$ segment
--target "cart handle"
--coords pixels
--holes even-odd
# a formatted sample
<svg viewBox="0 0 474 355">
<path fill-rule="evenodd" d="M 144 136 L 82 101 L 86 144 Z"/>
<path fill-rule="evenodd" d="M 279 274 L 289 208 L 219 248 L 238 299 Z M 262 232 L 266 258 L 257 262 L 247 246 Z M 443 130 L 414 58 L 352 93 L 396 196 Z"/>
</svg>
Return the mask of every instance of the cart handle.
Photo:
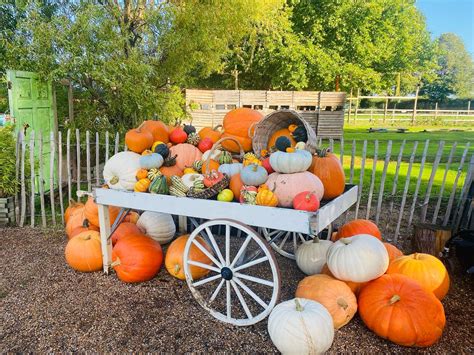
<svg viewBox="0 0 474 355">
<path fill-rule="evenodd" d="M 238 140 L 232 137 L 223 137 L 216 142 L 211 149 L 206 161 L 205 162 L 205 169 L 209 174 L 210 163 L 211 157 L 215 150 L 218 149 L 223 141 L 230 140 L 234 142 L 238 145 L 240 152 L 240 159 L 243 159 L 243 157 L 245 153 L 241 144 Z"/>
</svg>

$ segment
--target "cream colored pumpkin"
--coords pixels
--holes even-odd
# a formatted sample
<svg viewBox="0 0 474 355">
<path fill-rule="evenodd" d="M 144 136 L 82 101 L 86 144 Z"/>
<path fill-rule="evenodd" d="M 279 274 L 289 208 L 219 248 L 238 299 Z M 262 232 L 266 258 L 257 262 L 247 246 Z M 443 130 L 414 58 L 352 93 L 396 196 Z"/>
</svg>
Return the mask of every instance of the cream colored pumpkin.
<svg viewBox="0 0 474 355">
<path fill-rule="evenodd" d="M 142 232 L 157 241 L 161 244 L 165 244 L 169 242 L 173 237 L 176 231 L 176 227 L 172 217 L 170 214 L 156 212 L 144 211 L 137 221 L 137 225 Z"/>
<path fill-rule="evenodd" d="M 136 181 L 136 173 L 140 168 L 140 155 L 130 151 L 125 152 L 120 152 L 112 156 L 105 164 L 103 172 L 105 183 L 112 189 L 125 190 L 129 190 L 133 191 Z"/>
<path fill-rule="evenodd" d="M 277 195 L 280 207 L 293 207 L 293 200 L 296 195 L 301 192 L 308 191 L 315 193 L 319 200 L 321 200 L 324 194 L 324 188 L 320 179 L 313 174 L 307 171 L 303 172 L 290 174 L 281 174 L 276 172 L 269 175 L 266 185 Z"/>
<path fill-rule="evenodd" d="M 333 320 L 327 309 L 318 302 L 306 299 L 296 298 L 278 304 L 272 311 L 268 320 L 268 332 L 273 343 L 282 354 L 321 354 L 327 351 L 331 347 L 334 337 L 334 331 Z"/>
<path fill-rule="evenodd" d="M 308 275 L 319 274 L 326 263 L 326 258 L 327 252 L 333 243 L 328 240 L 321 240 L 317 237 L 313 237 L 315 238 L 300 245 L 297 250 L 295 256 L 297 265 L 301 271 Z"/>
<path fill-rule="evenodd" d="M 336 278 L 344 281 L 365 282 L 378 278 L 386 272 L 389 264 L 389 258 L 387 250 L 381 241 L 368 234 L 361 234 L 347 238 L 343 238 L 334 243 L 329 249 L 327 253 L 327 264 L 330 271 Z"/>
<path fill-rule="evenodd" d="M 201 174 L 194 173 L 192 174 L 186 174 L 181 177 L 181 179 L 185 185 L 189 188 L 193 187 L 194 185 L 194 181 L 199 180 L 204 180 L 204 176 Z"/>
<path fill-rule="evenodd" d="M 302 172 L 306 171 L 310 166 L 312 161 L 312 157 L 311 153 L 305 150 L 297 150 L 297 151 L 290 153 L 278 151 L 271 154 L 269 162 L 274 171 L 287 174 Z"/>
</svg>

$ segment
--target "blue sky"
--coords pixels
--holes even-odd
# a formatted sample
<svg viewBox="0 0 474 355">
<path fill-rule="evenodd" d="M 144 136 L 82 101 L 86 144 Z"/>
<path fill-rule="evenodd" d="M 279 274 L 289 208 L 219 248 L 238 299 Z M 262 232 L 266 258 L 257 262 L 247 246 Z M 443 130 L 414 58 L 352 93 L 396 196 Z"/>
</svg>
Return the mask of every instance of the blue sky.
<svg viewBox="0 0 474 355">
<path fill-rule="evenodd" d="M 462 38 L 468 51 L 474 55 L 474 0 L 416 0 L 417 6 L 422 12 L 425 15 L 428 27 L 433 37 L 438 37 L 441 33 L 452 32 L 457 34 Z"/>
</svg>

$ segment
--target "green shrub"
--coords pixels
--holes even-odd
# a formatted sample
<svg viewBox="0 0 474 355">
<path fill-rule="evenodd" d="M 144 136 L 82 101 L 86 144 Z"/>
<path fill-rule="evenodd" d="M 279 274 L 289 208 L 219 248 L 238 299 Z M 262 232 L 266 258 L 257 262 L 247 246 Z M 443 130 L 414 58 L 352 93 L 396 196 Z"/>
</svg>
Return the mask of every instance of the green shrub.
<svg viewBox="0 0 474 355">
<path fill-rule="evenodd" d="M 19 190 L 19 182 L 16 176 L 16 143 L 14 137 L 14 126 L 8 126 L 6 127 L 0 127 L 0 197 L 6 197 L 14 195 Z"/>
</svg>

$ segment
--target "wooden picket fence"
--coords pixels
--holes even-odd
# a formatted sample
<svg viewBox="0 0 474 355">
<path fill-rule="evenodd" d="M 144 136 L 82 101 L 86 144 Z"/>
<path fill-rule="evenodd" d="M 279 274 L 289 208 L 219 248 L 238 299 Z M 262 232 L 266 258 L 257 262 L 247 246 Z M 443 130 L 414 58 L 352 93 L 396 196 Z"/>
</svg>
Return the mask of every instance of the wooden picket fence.
<svg viewBox="0 0 474 355">
<path fill-rule="evenodd" d="M 465 213 L 464 207 L 470 185 L 474 178 L 474 155 L 469 143 L 456 143 L 448 150 L 444 141 L 434 142 L 402 141 L 398 152 L 392 148 L 397 141 L 387 141 L 382 148 L 380 141 L 335 141 L 331 139 L 318 142 L 327 146 L 338 155 L 346 169 L 347 183 L 360 185 L 357 204 L 339 222 L 352 218 L 369 218 L 375 221 L 392 241 L 397 242 L 400 235 L 407 237 L 414 222 L 427 222 L 458 228 Z M 56 135 L 52 132 L 46 135 L 36 132 L 28 132 L 28 138 L 20 131 L 17 138 L 17 175 L 21 183 L 21 189 L 15 198 L 16 220 L 19 226 L 29 225 L 33 227 L 38 224 L 42 227 L 64 225 L 63 215 L 68 201 L 76 198 L 76 190 L 92 190 L 103 183 L 102 174 L 103 165 L 113 154 L 127 149 L 119 133 L 99 132 L 86 132 L 82 139 L 80 130 L 67 130 Z M 436 155 L 430 156 L 427 152 L 431 143 L 438 146 Z M 49 180 L 45 181 L 45 169 L 49 169 Z M 25 165 L 28 159 L 30 174 L 26 173 Z M 390 178 L 389 167 L 396 169 Z M 437 173 L 438 168 L 446 168 L 444 173 Z M 459 155 L 455 153 L 458 146 L 462 148 Z M 416 151 L 423 146 L 421 156 Z M 430 177 L 423 180 L 423 173 Z M 377 166 L 382 173 L 377 174 Z"/>
</svg>

